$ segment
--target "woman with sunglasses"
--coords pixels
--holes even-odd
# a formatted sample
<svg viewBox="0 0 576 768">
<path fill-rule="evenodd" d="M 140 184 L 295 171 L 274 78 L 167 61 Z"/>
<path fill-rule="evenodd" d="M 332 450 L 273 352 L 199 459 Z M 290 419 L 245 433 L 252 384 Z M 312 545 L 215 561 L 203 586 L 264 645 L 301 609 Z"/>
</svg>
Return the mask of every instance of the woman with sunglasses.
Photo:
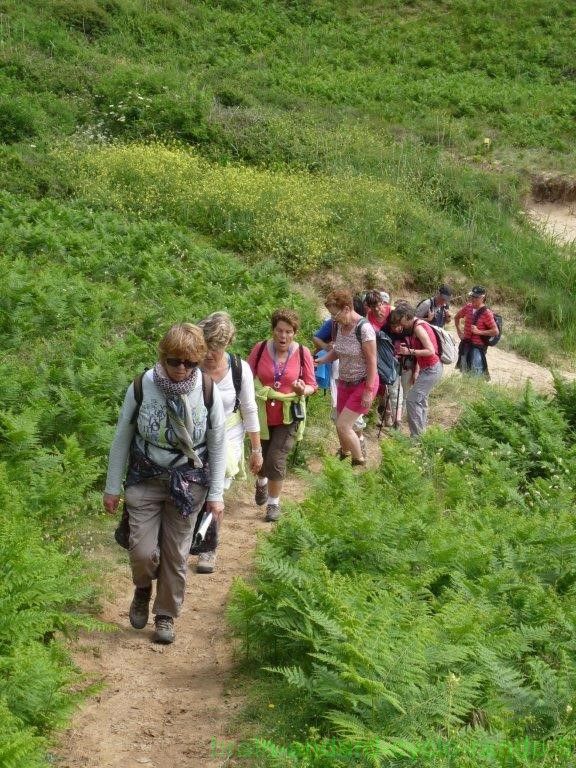
<svg viewBox="0 0 576 768">
<path fill-rule="evenodd" d="M 152 611 L 155 615 L 154 642 L 171 643 L 175 639 L 174 620 L 179 614 L 184 599 L 188 558 L 196 519 L 206 500 L 207 508 L 219 522 L 224 511 L 223 494 L 226 462 L 225 419 L 221 396 L 209 378 L 201 373 L 198 366 L 204 359 L 207 349 L 201 329 L 189 323 L 181 323 L 171 327 L 160 342 L 158 363 L 142 377 L 142 401 L 138 405 L 134 383 L 127 389 L 110 452 L 106 485 L 103 501 L 105 509 L 112 514 L 118 509 L 123 478 L 127 466 L 124 499 L 130 526 L 129 553 L 135 591 L 129 612 L 130 624 L 137 629 L 143 629 L 148 621 L 153 579 L 158 579 Z"/>
</svg>

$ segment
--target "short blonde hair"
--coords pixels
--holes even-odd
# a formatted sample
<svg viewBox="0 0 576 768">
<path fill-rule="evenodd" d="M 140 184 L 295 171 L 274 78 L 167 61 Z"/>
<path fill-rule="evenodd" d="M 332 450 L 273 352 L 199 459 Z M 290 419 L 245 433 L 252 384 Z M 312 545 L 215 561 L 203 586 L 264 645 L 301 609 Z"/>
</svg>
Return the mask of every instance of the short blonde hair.
<svg viewBox="0 0 576 768">
<path fill-rule="evenodd" d="M 235 337 L 236 330 L 230 316 L 224 310 L 212 313 L 198 323 L 198 327 L 202 329 L 205 341 L 208 348 L 217 348 L 222 349 L 231 344 Z"/>
<path fill-rule="evenodd" d="M 206 356 L 207 348 L 202 330 L 197 326 L 190 323 L 180 323 L 172 326 L 161 340 L 158 348 L 160 361 L 164 364 L 169 356 L 193 361 L 192 362 L 202 362 Z"/>
</svg>

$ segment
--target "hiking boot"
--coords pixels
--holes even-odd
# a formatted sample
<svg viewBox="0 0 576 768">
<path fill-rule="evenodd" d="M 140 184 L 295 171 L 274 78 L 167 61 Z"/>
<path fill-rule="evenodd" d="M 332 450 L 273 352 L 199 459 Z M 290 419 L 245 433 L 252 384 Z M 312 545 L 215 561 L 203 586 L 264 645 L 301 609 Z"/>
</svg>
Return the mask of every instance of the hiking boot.
<svg viewBox="0 0 576 768">
<path fill-rule="evenodd" d="M 199 553 L 198 561 L 196 568 L 196 572 L 200 574 L 206 574 L 214 572 L 216 561 L 216 554 L 214 551 Z"/>
<path fill-rule="evenodd" d="M 171 644 L 175 639 L 174 622 L 173 618 L 165 615 L 156 615 L 154 622 L 155 622 L 155 631 L 153 636 L 153 640 L 155 643 L 166 644 Z"/>
<path fill-rule="evenodd" d="M 129 616 L 130 624 L 136 629 L 142 629 L 146 626 L 149 616 L 149 604 L 151 597 L 152 588 L 151 587 L 136 587 L 132 601 L 129 610 Z"/>
<path fill-rule="evenodd" d="M 277 504 L 268 504 L 266 510 L 265 521 L 271 522 L 275 522 L 280 518 L 281 514 L 281 507 Z"/>
<path fill-rule="evenodd" d="M 366 460 L 365 458 L 359 459 L 357 459 L 353 457 L 351 460 L 351 464 L 354 468 L 354 466 L 358 466 L 365 467 L 366 465 Z"/>
<path fill-rule="evenodd" d="M 263 485 L 263 486 L 256 483 L 255 492 L 255 502 L 257 506 L 262 506 L 267 503 L 268 495 L 268 484 Z"/>
<path fill-rule="evenodd" d="M 350 453 L 345 452 L 340 448 L 339 448 L 336 453 L 336 457 L 340 459 L 340 460 L 344 460 L 350 457 Z"/>
</svg>

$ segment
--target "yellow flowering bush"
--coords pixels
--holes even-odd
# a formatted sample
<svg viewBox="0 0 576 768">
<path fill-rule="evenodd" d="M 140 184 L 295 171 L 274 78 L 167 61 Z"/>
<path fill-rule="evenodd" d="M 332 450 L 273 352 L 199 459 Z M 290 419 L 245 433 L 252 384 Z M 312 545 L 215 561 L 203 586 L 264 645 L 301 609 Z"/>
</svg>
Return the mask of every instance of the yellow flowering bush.
<svg viewBox="0 0 576 768">
<path fill-rule="evenodd" d="M 378 253 L 394 240 L 397 215 L 403 204 L 401 194 L 388 184 L 356 175 L 317 176 L 301 171 L 259 169 L 240 165 L 219 165 L 210 163 L 192 151 L 160 144 L 133 144 L 129 146 L 109 145 L 78 152 L 72 164 L 71 182 L 78 195 L 91 202 L 142 213 L 146 217 L 161 216 L 192 227 L 215 238 L 217 245 L 279 261 L 291 272 L 305 273 L 349 255 Z M 69 150 L 63 156 L 70 159 Z"/>
</svg>

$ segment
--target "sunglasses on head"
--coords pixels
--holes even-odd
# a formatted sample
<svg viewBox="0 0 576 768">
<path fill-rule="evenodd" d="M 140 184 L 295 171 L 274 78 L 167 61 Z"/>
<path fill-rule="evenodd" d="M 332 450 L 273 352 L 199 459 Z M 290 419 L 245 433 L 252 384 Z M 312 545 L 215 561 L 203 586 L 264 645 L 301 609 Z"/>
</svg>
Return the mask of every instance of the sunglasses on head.
<svg viewBox="0 0 576 768">
<path fill-rule="evenodd" d="M 177 358 L 168 357 L 165 362 L 170 366 L 176 368 L 180 367 L 182 365 L 188 370 L 192 369 L 198 366 L 198 362 L 194 361 Z"/>
</svg>

